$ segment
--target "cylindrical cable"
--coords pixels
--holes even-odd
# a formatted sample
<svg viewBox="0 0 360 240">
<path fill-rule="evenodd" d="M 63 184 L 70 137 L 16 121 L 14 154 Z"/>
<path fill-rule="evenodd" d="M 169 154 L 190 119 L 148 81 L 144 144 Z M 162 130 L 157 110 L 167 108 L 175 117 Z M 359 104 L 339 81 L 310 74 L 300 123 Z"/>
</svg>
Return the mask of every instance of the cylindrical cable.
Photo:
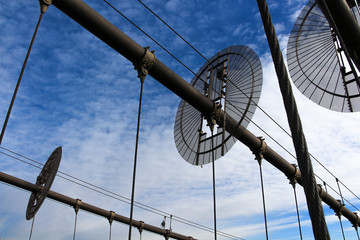
<svg viewBox="0 0 360 240">
<path fill-rule="evenodd" d="M 213 188 L 213 203 L 214 221 L 214 239 L 217 240 L 217 227 L 216 206 L 216 187 L 215 170 L 215 161 L 214 150 L 212 150 L 212 170 Z M 211 148 L 214 149 L 214 143 L 213 134 L 213 130 L 211 130 L 211 144 L 212 144 Z"/>
<path fill-rule="evenodd" d="M 262 196 L 263 207 L 264 217 L 265 230 L 266 236 L 266 240 L 270 239 L 268 237 L 268 226 L 267 221 L 266 210 L 265 197 L 263 181 L 262 168 L 262 161 L 261 159 L 257 159 L 259 165 L 260 177 L 261 186 Z"/>
<path fill-rule="evenodd" d="M 303 185 L 313 229 L 314 236 L 316 240 L 330 240 L 330 238 L 325 219 L 324 213 L 313 170 L 306 143 L 305 137 L 303 133 L 301 121 L 298 113 L 296 103 L 293 95 L 289 78 L 285 66 L 283 57 L 270 14 L 266 0 L 257 0 L 258 5 L 264 26 L 265 31 L 275 67 L 276 73 L 278 77 L 278 81 L 282 95 L 284 104 L 286 111 L 289 124 L 293 138 L 292 137 L 297 157 L 298 164 L 302 177 Z"/>
<path fill-rule="evenodd" d="M 297 185 L 293 184 L 292 183 L 293 188 L 295 201 L 297 214 L 298 223 L 300 238 L 301 240 L 303 239 L 302 236 L 301 224 L 299 212 L 298 203 L 296 191 L 295 186 Z"/>
<path fill-rule="evenodd" d="M 142 79 L 141 82 L 139 102 L 138 117 L 137 122 L 136 141 L 135 145 L 134 162 L 133 174 L 132 187 L 131 201 L 130 214 L 129 233 L 128 239 L 131 240 L 131 236 L 133 217 L 134 198 L 135 186 L 136 175 L 137 157 L 138 149 L 139 131 L 140 127 L 141 107 L 142 101 L 143 85 L 144 81 Z"/>
<path fill-rule="evenodd" d="M 28 59 L 30 55 L 31 50 L 39 27 L 44 13 L 45 12 L 41 11 L 36 27 L 34 32 L 24 61 L 22 67 L 16 86 L 10 103 L 4 123 L 2 129 L 0 136 L 0 144 L 1 146 L 2 142 L 5 132 L 7 125 L 13 106 L 22 78 Z"/>
</svg>

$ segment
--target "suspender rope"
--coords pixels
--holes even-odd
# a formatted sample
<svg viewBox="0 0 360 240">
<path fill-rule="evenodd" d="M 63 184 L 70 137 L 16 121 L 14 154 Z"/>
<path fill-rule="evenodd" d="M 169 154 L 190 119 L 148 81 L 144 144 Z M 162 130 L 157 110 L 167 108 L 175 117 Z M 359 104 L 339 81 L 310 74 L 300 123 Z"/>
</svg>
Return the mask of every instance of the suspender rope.
<svg viewBox="0 0 360 240">
<path fill-rule="evenodd" d="M 296 191 L 296 182 L 297 184 L 296 178 L 297 174 L 299 174 L 298 168 L 297 168 L 296 164 L 293 164 L 294 168 L 295 168 L 295 172 L 292 178 L 289 178 L 291 184 L 293 188 L 294 196 L 295 200 L 296 208 L 298 223 L 300 238 L 301 240 L 303 239 L 302 237 L 301 224 L 299 212 L 297 196 Z"/>
<path fill-rule="evenodd" d="M 323 209 L 316 182 L 304 135 L 302 129 L 301 121 L 297 109 L 296 103 L 293 95 L 289 78 L 285 66 L 283 57 L 270 14 L 266 0 L 257 0 L 258 5 L 271 52 L 275 67 L 276 72 L 278 77 L 278 81 L 283 98 L 283 102 L 287 113 L 288 122 L 291 130 L 293 142 L 299 167 L 302 177 L 303 185 L 308 207 L 309 213 L 311 219 L 314 236 L 316 240 L 329 240 L 330 238 L 326 223 Z"/>
<path fill-rule="evenodd" d="M 339 192 L 341 199 L 341 201 L 339 200 L 341 204 L 341 206 L 339 210 L 336 214 L 337 215 L 339 219 L 342 232 L 343 238 L 345 240 L 345 236 L 342 223 L 341 216 L 341 210 L 340 212 L 341 207 L 345 205 L 343 196 L 341 190 L 339 183 L 339 179 L 337 177 L 336 180 Z"/>
<path fill-rule="evenodd" d="M 35 217 L 35 214 L 32 220 L 32 223 L 29 237 L 29 240 L 31 240 L 33 229 Z"/>
<path fill-rule="evenodd" d="M 40 2 L 41 12 L 34 32 L 31 41 L 24 61 L 20 73 L 10 104 L 7 113 L 2 129 L 0 136 L 0 145 L 1 145 L 5 132 L 7 125 L 12 109 L 22 78 L 28 59 L 30 55 L 31 50 L 39 27 L 44 13 L 45 13 L 52 1 L 53 0 L 40 0 Z"/>
<path fill-rule="evenodd" d="M 339 179 L 337 177 L 336 180 L 339 192 L 341 199 L 342 204 L 346 204 L 344 202 L 344 200 L 341 190 L 339 183 Z"/>
<path fill-rule="evenodd" d="M 76 203 L 74 207 L 75 213 L 75 218 L 74 229 L 73 236 L 73 240 L 75 240 L 76 234 L 77 219 L 79 208 L 80 210 L 80 206 L 82 202 L 80 199 L 76 199 Z"/>
<path fill-rule="evenodd" d="M 214 239 L 217 240 L 217 226 L 216 221 L 217 223 L 216 210 L 216 197 L 215 172 L 215 159 L 214 150 L 212 150 L 212 168 L 213 186 L 213 201 L 214 219 Z M 211 144 L 212 144 L 211 148 L 213 149 L 214 148 L 213 129 L 213 125 L 211 128 Z"/>
<path fill-rule="evenodd" d="M 253 150 L 253 152 L 255 156 L 255 160 L 257 160 L 259 165 L 260 175 L 261 185 L 262 193 L 262 197 L 264 216 L 265 230 L 266 236 L 266 240 L 268 240 L 268 229 L 266 213 L 265 196 L 263 183 L 262 166 L 263 153 L 266 151 L 267 146 L 263 138 L 259 137 L 259 138 L 261 141 L 261 145 L 259 149 Z"/>
<path fill-rule="evenodd" d="M 334 209 L 335 213 L 335 214 L 338 218 L 340 223 L 341 231 L 342 231 L 343 239 L 345 240 L 345 237 L 342 223 L 341 216 L 341 208 L 345 206 L 344 205 L 341 201 L 342 200 L 338 200 L 340 204 L 340 207 L 338 209 Z"/>
<path fill-rule="evenodd" d="M 133 174 L 132 185 L 131 202 L 130 215 L 129 230 L 129 234 L 128 239 L 131 240 L 131 236 L 133 217 L 134 198 L 135 186 L 136 175 L 137 155 L 138 149 L 139 131 L 140 127 L 141 107 L 142 101 L 143 85 L 145 78 L 153 64 L 156 58 L 154 54 L 153 53 L 154 51 L 150 52 L 148 46 L 146 49 L 145 47 L 145 52 L 143 58 L 140 63 L 138 63 L 134 64 L 135 68 L 138 72 L 138 76 L 140 80 L 141 84 L 139 100 L 138 118 L 137 121 L 136 141 L 135 145 L 134 162 Z"/>
</svg>

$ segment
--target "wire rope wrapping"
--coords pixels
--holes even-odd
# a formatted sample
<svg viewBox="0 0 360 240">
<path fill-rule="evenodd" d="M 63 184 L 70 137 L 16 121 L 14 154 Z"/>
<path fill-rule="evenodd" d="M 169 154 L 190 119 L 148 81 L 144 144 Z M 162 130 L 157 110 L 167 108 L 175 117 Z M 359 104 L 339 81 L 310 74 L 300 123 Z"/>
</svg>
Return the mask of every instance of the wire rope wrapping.
<svg viewBox="0 0 360 240">
<path fill-rule="evenodd" d="M 11 113 L 17 94 L 23 75 L 24 72 L 29 58 L 32 48 L 34 42 L 41 22 L 42 18 L 48 7 L 51 3 L 51 0 L 40 0 L 40 9 L 41 7 L 40 15 L 35 28 L 29 47 L 22 66 L 13 95 L 8 109 L 7 114 L 4 121 L 0 136 L 0 144 L 1 146 L 2 142 L 4 136 L 8 121 L 10 117 Z"/>
<path fill-rule="evenodd" d="M 296 103 L 292 91 L 289 78 L 287 74 L 282 54 L 272 21 L 266 0 L 257 0 L 258 5 L 271 52 L 275 67 L 276 72 L 278 77 L 278 81 L 282 95 L 285 108 L 287 115 L 289 125 L 291 130 L 293 142 L 295 149 L 299 168 L 302 176 L 303 186 L 307 202 L 309 213 L 311 219 L 314 236 L 316 240 L 326 240 L 330 239 L 320 198 L 311 162 L 308 151 L 304 134 L 303 134 L 301 121 L 298 113 Z"/>
</svg>

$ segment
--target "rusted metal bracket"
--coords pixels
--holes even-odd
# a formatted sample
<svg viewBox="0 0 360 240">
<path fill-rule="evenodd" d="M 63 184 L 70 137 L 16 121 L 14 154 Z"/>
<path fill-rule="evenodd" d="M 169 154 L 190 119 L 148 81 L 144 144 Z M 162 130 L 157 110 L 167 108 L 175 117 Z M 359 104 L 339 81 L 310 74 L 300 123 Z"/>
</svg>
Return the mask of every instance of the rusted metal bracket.
<svg viewBox="0 0 360 240">
<path fill-rule="evenodd" d="M 149 47 L 145 47 L 145 53 L 142 59 L 139 63 L 135 64 L 135 63 L 133 64 L 135 68 L 133 69 L 137 70 L 138 74 L 138 78 L 139 77 L 141 82 L 144 82 L 145 78 L 148 74 L 149 71 L 152 67 L 156 59 L 156 57 L 154 54 L 155 51 L 149 51 Z"/>
<path fill-rule="evenodd" d="M 52 0 L 39 0 L 39 3 L 41 8 L 41 12 L 44 13 L 47 11 L 48 7 L 52 4 Z"/>
</svg>

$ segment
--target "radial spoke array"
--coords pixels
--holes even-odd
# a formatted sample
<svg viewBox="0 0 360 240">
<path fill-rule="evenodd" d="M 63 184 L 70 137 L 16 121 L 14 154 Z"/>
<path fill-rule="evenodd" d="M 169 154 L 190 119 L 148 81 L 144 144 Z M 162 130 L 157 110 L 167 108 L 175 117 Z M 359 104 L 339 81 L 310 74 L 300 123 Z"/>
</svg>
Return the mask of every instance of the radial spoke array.
<svg viewBox="0 0 360 240">
<path fill-rule="evenodd" d="M 221 51 L 206 62 L 200 69 L 193 79 L 191 83 L 198 91 L 207 96 L 212 100 L 221 104 L 223 110 L 229 115 L 238 121 L 239 125 L 246 127 L 255 111 L 257 103 L 260 97 L 262 82 L 262 72 L 260 60 L 253 50 L 245 46 L 231 46 Z M 185 160 L 194 165 L 202 165 L 211 162 L 213 150 L 216 159 L 220 158 L 232 147 L 236 140 L 230 133 L 224 131 L 225 126 L 218 126 L 212 138 L 206 132 L 206 121 L 200 112 L 184 101 L 182 100 L 179 105 L 176 117 L 175 124 L 174 135 L 177 148 L 180 154 Z M 223 82 L 220 76 L 223 72 L 226 76 Z M 211 139 L 214 139 L 214 146 L 211 148 Z M 211 84 L 211 78 L 215 79 Z M 209 76 L 212 74 L 216 76 Z"/>
<path fill-rule="evenodd" d="M 314 102 L 326 108 L 341 112 L 360 111 L 360 92 L 359 87 L 349 81 L 349 74 L 345 72 L 350 62 L 341 54 L 341 48 L 336 44 L 337 40 L 336 34 L 332 30 L 329 25 L 327 20 L 318 7 L 314 0 L 310 0 L 300 14 L 293 28 L 289 38 L 287 55 L 289 72 L 296 87 L 306 96 Z M 350 78 L 355 78 L 355 76 L 350 76 Z"/>
</svg>

